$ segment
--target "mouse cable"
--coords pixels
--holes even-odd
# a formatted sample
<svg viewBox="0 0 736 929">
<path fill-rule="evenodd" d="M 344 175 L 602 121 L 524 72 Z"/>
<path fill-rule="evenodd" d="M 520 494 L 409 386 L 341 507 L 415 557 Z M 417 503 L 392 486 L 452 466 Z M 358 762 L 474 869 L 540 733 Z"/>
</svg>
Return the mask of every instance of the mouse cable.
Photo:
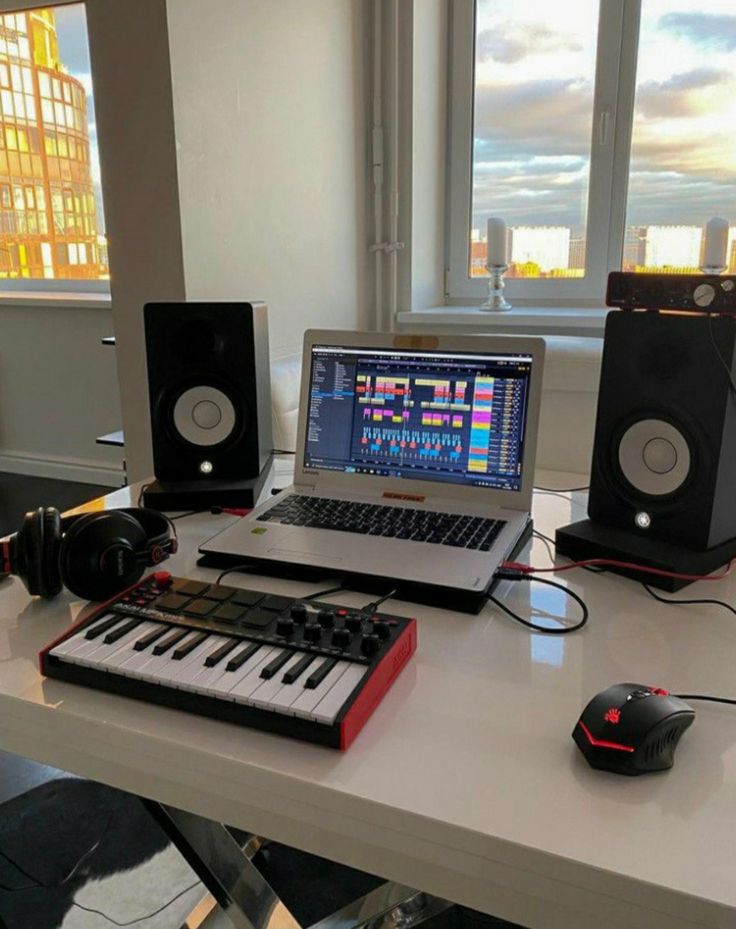
<svg viewBox="0 0 736 929">
<path fill-rule="evenodd" d="M 105 825 L 96 841 L 79 857 L 69 872 L 59 882 L 47 883 L 43 882 L 23 868 L 19 863 L 8 854 L 0 849 L 0 856 L 33 883 L 20 887 L 10 887 L 0 883 L 0 889 L 10 892 L 16 892 L 34 889 L 57 889 L 66 885 L 77 873 L 82 866 L 94 853 L 101 845 L 110 830 L 115 814 L 114 809 L 110 814 Z"/>
<path fill-rule="evenodd" d="M 672 694 L 674 696 L 684 700 L 695 700 L 736 705 L 736 700 L 707 695 L 685 694 Z"/>
<path fill-rule="evenodd" d="M 495 578 L 516 581 L 525 580 L 532 581 L 554 587 L 562 591 L 580 605 L 582 612 L 582 616 L 578 623 L 572 626 L 557 628 L 549 627 L 535 623 L 520 616 L 491 594 L 487 594 L 488 601 L 492 602 L 510 617 L 532 630 L 551 635 L 564 635 L 578 631 L 586 625 L 589 617 L 589 611 L 587 605 L 579 595 L 569 588 L 552 580 L 528 576 L 504 569 L 500 569 L 494 576 Z"/>
<path fill-rule="evenodd" d="M 716 599 L 705 598 L 699 599 L 679 599 L 667 598 L 660 595 L 644 582 L 641 582 L 643 587 L 651 597 L 658 601 L 666 604 L 699 605 L 713 605 L 722 607 L 736 615 L 736 608 L 724 601 Z"/>
<path fill-rule="evenodd" d="M 86 912 L 98 915 L 114 925 L 120 927 L 128 927 L 143 922 L 147 922 L 165 910 L 183 896 L 203 882 L 197 880 L 178 893 L 157 909 L 147 915 L 131 920 L 123 922 L 116 920 L 100 910 L 72 901 L 71 905 Z"/>
<path fill-rule="evenodd" d="M 629 562 L 606 558 L 591 558 L 578 561 L 574 561 L 569 564 L 550 567 L 539 567 L 511 561 L 502 563 L 501 568 L 505 570 L 516 571 L 526 575 L 531 574 L 568 571 L 578 567 L 599 566 L 617 567 L 660 576 L 690 581 L 715 581 L 723 579 L 731 574 L 734 558 L 729 562 L 725 570 L 718 574 L 697 575 L 674 572 Z"/>
<path fill-rule="evenodd" d="M 246 569 L 255 568 L 257 567 L 255 563 L 251 562 L 247 562 L 236 565 L 222 571 L 218 576 L 216 582 L 218 584 L 222 583 L 222 579 L 231 573 L 241 571 L 245 572 Z"/>
</svg>

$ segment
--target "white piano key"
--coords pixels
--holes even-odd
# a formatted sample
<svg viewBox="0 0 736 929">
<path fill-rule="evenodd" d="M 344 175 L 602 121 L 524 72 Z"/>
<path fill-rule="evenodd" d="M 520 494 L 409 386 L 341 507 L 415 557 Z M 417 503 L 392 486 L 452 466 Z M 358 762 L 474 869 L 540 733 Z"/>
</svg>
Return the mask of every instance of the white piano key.
<svg viewBox="0 0 736 929">
<path fill-rule="evenodd" d="M 349 666 L 348 662 L 338 661 L 334 668 L 330 671 L 316 688 L 312 689 L 303 688 L 300 696 L 291 705 L 290 710 L 296 715 L 311 719 L 313 710 L 326 695 L 342 676 Z"/>
<path fill-rule="evenodd" d="M 178 687 L 182 683 L 193 678 L 203 666 L 205 658 L 217 645 L 225 641 L 224 637 L 212 635 L 205 640 L 188 655 L 180 660 L 172 660 L 167 679 L 170 683 L 175 683 Z"/>
<path fill-rule="evenodd" d="M 219 675 L 210 677 L 208 673 L 197 675 L 187 689 L 208 694 L 213 696 L 231 699 L 228 695 L 230 691 L 256 668 L 260 668 L 276 650 L 273 646 L 264 645 L 257 651 L 235 671 L 227 671 L 226 668 L 220 669 Z M 213 669 L 207 669 L 207 672 L 219 671 L 217 667 Z M 247 648 L 253 643 L 248 643 Z"/>
<path fill-rule="evenodd" d="M 297 652 L 293 655 L 292 660 L 288 661 L 278 673 L 271 678 L 267 680 L 262 679 L 262 683 L 254 690 L 248 699 L 247 702 L 255 706 L 268 709 L 271 705 L 273 699 L 285 685 L 283 684 L 282 677 L 291 667 L 296 665 L 303 657 L 302 653 Z"/>
<path fill-rule="evenodd" d="M 74 654 L 66 660 L 90 667 L 105 666 L 104 662 L 122 650 L 129 651 L 129 646 L 136 638 L 140 636 L 139 630 L 140 626 L 135 629 L 130 631 L 123 636 L 118 641 L 111 643 L 106 643 L 99 639 L 95 640 L 98 644 L 97 648 L 82 655 Z"/>
<path fill-rule="evenodd" d="M 51 650 L 50 655 L 55 656 L 68 658 L 73 654 L 81 655 L 92 651 L 99 646 L 99 639 L 87 639 L 86 634 L 96 623 L 84 628 L 71 637 L 60 643 Z M 99 622 L 105 621 L 111 618 L 113 614 L 108 614 L 99 618 Z M 120 616 L 120 622 L 126 621 L 126 617 Z"/>
<path fill-rule="evenodd" d="M 236 702 L 245 703 L 252 692 L 262 683 L 264 679 L 260 677 L 260 672 L 264 666 L 282 653 L 283 649 L 276 647 L 271 647 L 268 651 L 237 684 L 228 691 L 227 696 Z"/>
<path fill-rule="evenodd" d="M 324 723 L 332 723 L 336 716 L 355 687 L 363 677 L 366 671 L 365 667 L 357 664 L 351 663 L 344 673 L 312 711 L 311 718 Z"/>
<path fill-rule="evenodd" d="M 140 623 L 137 627 L 117 642 L 110 645 L 111 652 L 106 656 L 99 659 L 99 664 L 103 667 L 110 669 L 117 670 L 122 663 L 130 656 L 138 653 L 134 651 L 133 646 L 138 639 L 158 626 L 155 622 L 145 621 Z"/>
</svg>

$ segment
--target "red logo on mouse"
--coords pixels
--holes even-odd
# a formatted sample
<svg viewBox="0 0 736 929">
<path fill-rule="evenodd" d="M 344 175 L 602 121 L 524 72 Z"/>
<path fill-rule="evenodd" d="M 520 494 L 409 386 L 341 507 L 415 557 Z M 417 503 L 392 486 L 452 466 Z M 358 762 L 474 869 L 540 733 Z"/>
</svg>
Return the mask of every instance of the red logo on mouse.
<svg viewBox="0 0 736 929">
<path fill-rule="evenodd" d="M 620 720 L 620 710 L 616 708 L 611 708 L 607 710 L 604 716 L 604 720 L 614 724 L 618 724 Z"/>
</svg>

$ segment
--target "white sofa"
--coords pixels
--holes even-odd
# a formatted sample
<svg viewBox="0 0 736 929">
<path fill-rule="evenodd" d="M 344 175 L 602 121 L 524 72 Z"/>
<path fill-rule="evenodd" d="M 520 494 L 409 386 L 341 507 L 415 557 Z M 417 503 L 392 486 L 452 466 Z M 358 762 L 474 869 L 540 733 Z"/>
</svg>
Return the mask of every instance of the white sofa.
<svg viewBox="0 0 736 929">
<path fill-rule="evenodd" d="M 590 469 L 602 349 L 602 339 L 565 336 L 546 336 L 545 341 L 547 345 L 537 458 L 537 468 L 588 474 Z M 301 356 L 291 355 L 272 362 L 272 385 L 274 444 L 277 449 L 291 450 L 295 449 L 301 368 Z"/>
</svg>

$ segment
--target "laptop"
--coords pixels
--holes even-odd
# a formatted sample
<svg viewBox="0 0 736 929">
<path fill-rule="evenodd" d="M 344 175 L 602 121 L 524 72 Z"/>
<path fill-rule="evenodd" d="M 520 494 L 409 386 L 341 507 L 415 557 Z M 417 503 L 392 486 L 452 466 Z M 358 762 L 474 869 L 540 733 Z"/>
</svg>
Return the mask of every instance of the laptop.
<svg viewBox="0 0 736 929">
<path fill-rule="evenodd" d="M 509 556 L 529 526 L 544 354 L 543 339 L 507 336 L 433 336 L 309 330 L 305 334 L 294 479 L 293 484 L 254 508 L 251 513 L 202 545 L 199 550 L 209 560 L 253 562 L 331 569 L 337 574 L 363 575 L 478 594 L 487 590 L 499 565 Z"/>
</svg>

